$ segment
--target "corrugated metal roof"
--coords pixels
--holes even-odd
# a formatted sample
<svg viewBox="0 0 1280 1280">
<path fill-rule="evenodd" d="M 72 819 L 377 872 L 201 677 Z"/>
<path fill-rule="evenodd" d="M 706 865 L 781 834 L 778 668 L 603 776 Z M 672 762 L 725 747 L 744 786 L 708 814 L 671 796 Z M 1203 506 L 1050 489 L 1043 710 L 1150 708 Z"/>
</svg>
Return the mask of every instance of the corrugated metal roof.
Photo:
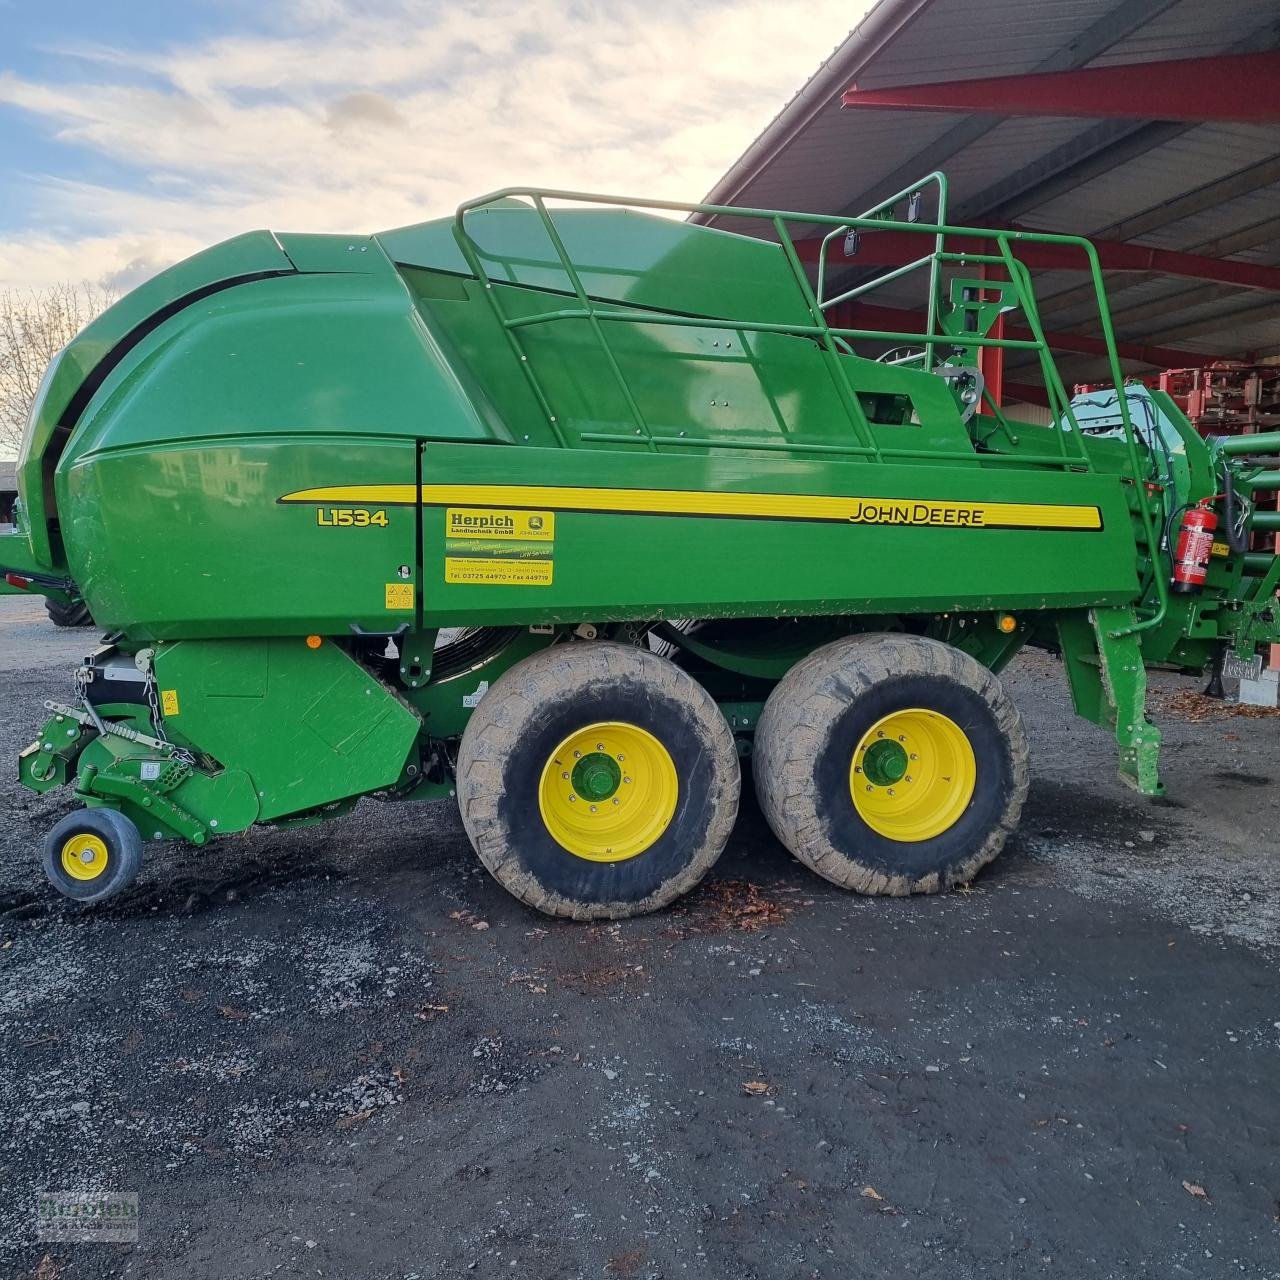
<svg viewBox="0 0 1280 1280">
<path fill-rule="evenodd" d="M 1029 5 L 1023 0 L 882 0 L 712 190 L 706 202 L 839 214 L 857 213 L 934 166 L 949 174 L 952 219 L 981 224 L 983 213 L 1001 205 L 1019 226 L 1103 236 L 1115 225 L 1147 214 L 1135 243 L 1184 252 L 1216 252 L 1214 244 L 1237 236 L 1243 243 L 1227 256 L 1245 262 L 1280 264 L 1280 230 L 1264 225 L 1280 217 L 1280 183 L 1243 191 L 1173 221 L 1161 215 L 1166 204 L 1280 154 L 1280 129 L 1224 124 L 1174 125 L 1051 118 L 1011 118 L 840 108 L 840 94 L 853 82 L 864 88 L 1203 56 L 1280 47 L 1280 9 L 1249 0 L 1057 0 L 1051 5 Z M 1129 340 L 1213 354 L 1280 353 L 1280 305 L 1267 309 L 1275 295 L 1164 277 L 1126 275 L 1112 277 L 1119 332 Z M 1035 275 L 1046 327 L 1097 333 L 1096 314 L 1078 298 L 1082 275 L 1048 270 Z M 1077 181 L 1043 181 L 1050 160 L 1096 151 Z M 920 286 L 878 290 L 874 299 L 891 306 L 919 302 Z M 766 224 L 720 219 L 717 224 L 750 234 L 764 234 Z M 1062 362 L 1068 375 L 1097 362 L 1068 356 Z M 1104 132 L 1114 145 L 1097 149 Z"/>
<path fill-rule="evenodd" d="M 1246 229 L 1280 216 L 1280 183 L 1258 188 L 1245 195 L 1219 205 L 1202 213 L 1183 218 L 1165 227 L 1154 230 L 1141 237 L 1143 243 L 1163 248 L 1174 249 L 1205 245 L 1232 233 Z M 1266 256 L 1269 246 L 1264 243 L 1254 248 L 1234 253 L 1230 257 L 1261 262 Z"/>
<path fill-rule="evenodd" d="M 1095 233 L 1142 210 L 1152 208 L 1277 153 L 1280 148 L 1280 131 L 1256 126 L 1202 125 L 1100 176 L 1065 195 L 1039 206 L 1018 220 L 1029 226 L 1063 228 Z M 1217 208 L 1203 240 L 1237 228 L 1234 218 L 1225 218 L 1226 208 Z M 1190 248 L 1191 244 L 1181 235 L 1167 248 Z M 1149 233 L 1139 239 L 1141 243 L 1154 243 Z"/>
</svg>

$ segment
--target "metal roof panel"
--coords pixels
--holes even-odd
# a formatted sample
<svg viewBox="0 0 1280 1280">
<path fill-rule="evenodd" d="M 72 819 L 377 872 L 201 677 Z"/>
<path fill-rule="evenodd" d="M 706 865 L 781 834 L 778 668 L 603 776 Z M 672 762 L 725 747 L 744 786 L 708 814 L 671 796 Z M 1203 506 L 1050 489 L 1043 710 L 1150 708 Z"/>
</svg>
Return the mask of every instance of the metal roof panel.
<svg viewBox="0 0 1280 1280">
<path fill-rule="evenodd" d="M 1073 66 L 1069 49 L 1121 8 L 1122 0 L 1057 0 L 1051 5 L 1027 5 L 1024 0 L 882 0 L 720 184 L 720 198 L 756 205 L 834 213 L 867 205 L 866 195 L 920 154 L 979 117 L 886 110 L 841 111 L 839 93 L 853 81 L 863 88 L 1019 73 L 1051 62 Z M 1206 124 L 1189 128 L 1109 169 L 1103 169 L 1020 213 L 1020 223 L 1042 229 L 1094 234 L 1280 154 L 1280 129 L 1257 126 Z M 1125 335 L 1190 350 L 1231 352 L 1233 342 L 1280 346 L 1280 310 L 1272 321 L 1255 293 L 1205 285 L 1198 303 L 1194 281 L 1157 276 L 1112 276 L 1113 305 Z M 1265 48 L 1280 44 L 1280 11 L 1257 0 L 1177 0 L 1085 65 L 1098 66 L 1203 56 L 1242 47 L 1261 32 Z M 951 182 L 953 209 L 1061 149 L 1090 140 L 1095 121 L 1028 117 L 992 120 L 943 164 Z M 1280 183 L 1218 203 L 1137 238 L 1155 247 L 1189 252 L 1280 215 Z M 1087 277 L 1071 272 L 1037 272 L 1036 283 L 1048 326 L 1097 331 L 1096 312 L 1084 299 L 1054 307 L 1053 295 L 1077 289 Z M 1230 255 L 1245 262 L 1280 263 L 1280 236 L 1269 236 Z M 1185 296 L 1187 305 L 1125 323 L 1124 311 Z M 1188 325 L 1222 320 L 1193 339 L 1164 340 L 1160 334 Z M 876 301 L 911 306 L 908 285 L 877 291 Z M 799 126 L 780 144 L 791 114 Z M 759 224 L 734 228 L 762 232 Z"/>
</svg>

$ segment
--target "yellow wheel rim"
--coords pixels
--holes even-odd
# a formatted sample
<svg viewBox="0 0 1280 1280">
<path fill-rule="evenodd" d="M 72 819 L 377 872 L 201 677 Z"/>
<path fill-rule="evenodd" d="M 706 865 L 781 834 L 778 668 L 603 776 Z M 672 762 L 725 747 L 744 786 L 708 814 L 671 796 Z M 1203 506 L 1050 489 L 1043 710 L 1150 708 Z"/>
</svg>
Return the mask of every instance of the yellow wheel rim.
<svg viewBox="0 0 1280 1280">
<path fill-rule="evenodd" d="M 566 736 L 544 765 L 539 786 L 539 809 L 549 834 L 571 854 L 592 862 L 620 862 L 639 855 L 653 845 L 668 827 L 676 808 L 679 791 L 677 774 L 671 755 L 657 738 L 638 726 L 621 722 L 598 722 Z"/>
<path fill-rule="evenodd" d="M 94 834 L 82 833 L 70 837 L 63 845 L 61 851 L 61 865 L 67 875 L 77 880 L 86 881 L 98 878 L 106 869 L 108 862 L 108 850 L 104 841 Z"/>
<path fill-rule="evenodd" d="M 875 832 L 895 841 L 916 842 L 930 839 L 950 829 L 966 810 L 976 786 L 976 760 L 970 741 L 960 726 L 944 715 L 927 709 L 907 709 L 887 715 L 869 728 L 855 748 L 850 767 L 849 783 L 854 806 L 865 823 Z"/>
</svg>

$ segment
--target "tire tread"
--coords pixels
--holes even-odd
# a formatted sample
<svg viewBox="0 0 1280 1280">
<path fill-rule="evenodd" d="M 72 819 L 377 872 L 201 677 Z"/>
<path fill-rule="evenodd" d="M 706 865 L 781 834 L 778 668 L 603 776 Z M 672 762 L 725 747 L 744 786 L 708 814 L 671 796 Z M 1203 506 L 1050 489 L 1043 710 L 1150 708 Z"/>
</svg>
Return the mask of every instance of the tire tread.
<svg viewBox="0 0 1280 1280">
<path fill-rule="evenodd" d="M 462 738 L 456 768 L 458 800 L 463 826 L 481 862 L 498 882 L 519 900 L 544 913 L 576 920 L 619 919 L 660 909 L 696 886 L 718 859 L 736 820 L 739 795 L 739 773 L 733 734 L 713 699 L 700 684 L 670 661 L 651 652 L 608 640 L 557 645 L 526 658 L 497 680 L 473 712 Z M 720 763 L 708 801 L 713 817 L 695 856 L 651 894 L 640 901 L 581 902 L 547 889 L 521 864 L 509 832 L 499 817 L 496 797 L 502 786 L 502 761 L 528 721 L 548 702 L 572 696 L 585 681 L 631 675 L 644 680 L 661 692 L 694 706 L 701 749 Z"/>
<path fill-rule="evenodd" d="M 954 647 L 921 637 L 872 633 L 840 639 L 818 649 L 793 666 L 769 697 L 757 728 L 753 767 L 758 802 L 773 832 L 796 858 L 836 885 L 867 895 L 902 896 L 919 893 L 935 893 L 966 883 L 995 858 L 1018 823 L 1029 785 L 1029 748 L 1019 713 L 996 677 L 978 661 Z M 844 707 L 866 689 L 903 672 L 944 676 L 976 692 L 990 708 L 1011 755 L 1011 794 L 999 820 L 976 850 L 940 872 L 918 877 L 889 874 L 859 862 L 833 847 L 820 826 L 812 799 L 815 787 L 812 763 L 825 741 L 827 726 Z"/>
</svg>

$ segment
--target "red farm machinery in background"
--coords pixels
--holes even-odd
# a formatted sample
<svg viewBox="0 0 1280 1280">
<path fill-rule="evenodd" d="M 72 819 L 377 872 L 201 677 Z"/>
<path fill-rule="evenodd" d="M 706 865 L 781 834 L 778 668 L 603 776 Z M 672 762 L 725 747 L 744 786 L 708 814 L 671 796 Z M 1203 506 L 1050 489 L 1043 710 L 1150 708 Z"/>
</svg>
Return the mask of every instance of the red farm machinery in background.
<svg viewBox="0 0 1280 1280">
<path fill-rule="evenodd" d="M 1148 380 L 1171 397 L 1202 436 L 1246 435 L 1280 428 L 1280 365 L 1258 365 L 1235 361 L 1221 361 L 1201 367 L 1169 369 Z M 1254 533 L 1252 550 L 1262 552 L 1280 549 L 1280 534 Z M 1254 496 L 1260 508 L 1278 510 L 1280 493 L 1257 491 Z M 1273 670 L 1280 667 L 1280 646 L 1273 646 L 1269 665 Z M 1280 465 L 1280 459 L 1267 459 L 1268 464 Z"/>
</svg>

